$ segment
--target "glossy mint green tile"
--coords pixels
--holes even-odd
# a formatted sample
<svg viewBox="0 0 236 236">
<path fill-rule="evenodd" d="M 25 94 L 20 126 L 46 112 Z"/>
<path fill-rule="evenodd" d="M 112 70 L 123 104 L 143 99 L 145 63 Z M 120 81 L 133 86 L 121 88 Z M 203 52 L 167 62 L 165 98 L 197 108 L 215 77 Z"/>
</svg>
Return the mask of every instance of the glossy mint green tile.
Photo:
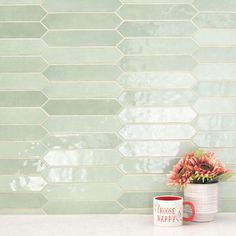
<svg viewBox="0 0 236 236">
<path fill-rule="evenodd" d="M 164 157 L 160 158 L 124 158 L 120 161 L 119 168 L 126 174 L 160 174 L 167 173 L 172 167 L 173 162 L 174 162 L 178 161 L 176 157 Z"/>
<path fill-rule="evenodd" d="M 43 4 L 44 8 L 49 12 L 108 12 L 112 12 L 116 10 L 121 4 L 119 0 L 104 0 L 100 1 L 94 0 L 85 0 L 87 1 L 81 0 L 69 0 L 71 1 L 65 0 L 57 0 L 56 2 L 53 0 L 45 0 Z"/>
<path fill-rule="evenodd" d="M 43 161 L 38 159 L 34 160 L 22 159 L 24 160 L 19 160 L 20 164 L 19 169 L 20 174 L 38 174 L 42 172 L 46 167 L 46 165 Z"/>
<path fill-rule="evenodd" d="M 43 0 L 0 0 L 0 4 L 5 5 L 12 5 L 10 4 L 14 5 L 13 4 L 17 5 L 24 4 L 38 4 L 42 3 Z"/>
<path fill-rule="evenodd" d="M 122 125 L 120 121 L 117 117 L 113 116 L 64 116 L 66 117 L 50 116 L 43 125 L 50 133 L 66 133 L 87 132 L 109 132 L 118 131 L 121 127 Z M 1 116 L 1 111 L 0 114 Z"/>
<path fill-rule="evenodd" d="M 196 94 L 191 91 L 184 90 L 174 91 L 147 91 L 143 90 L 145 91 L 129 91 L 125 92 L 121 95 L 119 99 L 120 103 L 124 105 L 135 106 L 161 106 L 165 105 L 172 106 L 180 105 L 184 106 L 191 105 L 197 98 Z"/>
<path fill-rule="evenodd" d="M 236 149 L 234 148 L 223 148 L 219 149 L 213 149 L 213 150 L 211 149 L 210 151 L 213 151 L 215 154 L 216 159 L 223 162 L 226 165 L 233 165 L 231 164 L 235 165 L 236 163 L 235 157 L 236 153 Z"/>
<path fill-rule="evenodd" d="M 194 58 L 201 63 L 236 63 L 236 48 L 232 47 L 201 47 L 193 54 Z"/>
<path fill-rule="evenodd" d="M 86 100 L 49 100 L 43 108 L 48 114 L 53 115 L 111 115 L 116 114 L 120 111 L 121 107 L 119 103 L 115 100 L 102 99 L 96 100 L 88 99 Z"/>
<path fill-rule="evenodd" d="M 235 28 L 236 26 L 236 13 L 218 13 L 207 12 L 203 13 L 200 13 L 196 16 L 193 18 L 193 22 L 201 28 Z"/>
<path fill-rule="evenodd" d="M 40 106 L 44 103 L 45 103 L 47 99 L 41 92 L 35 91 L 0 91 L 0 107 L 36 107 Z"/>
<path fill-rule="evenodd" d="M 176 122 L 180 123 L 185 122 L 190 122 L 195 118 L 197 114 L 189 107 L 158 107 L 148 108 L 144 107 L 140 108 L 136 107 L 134 108 L 127 108 L 123 110 L 120 114 L 120 117 L 124 122 L 129 123 L 149 123 Z"/>
<path fill-rule="evenodd" d="M 173 3 L 171 4 L 176 3 L 191 3 L 195 0 L 121 0 L 121 2 L 126 3 Z"/>
<path fill-rule="evenodd" d="M 163 125 L 143 124 L 132 124 L 128 125 L 127 125 L 120 130 L 119 134 L 124 138 L 127 140 L 147 140 L 178 139 L 189 139 L 195 134 L 195 130 L 189 125 L 184 124 L 180 125 Z"/>
<path fill-rule="evenodd" d="M 202 45 L 221 46 L 231 46 L 236 44 L 236 30 L 230 29 L 199 29 L 194 36 L 195 40 L 200 44 Z"/>
<path fill-rule="evenodd" d="M 13 6 L 0 6 L 0 21 L 24 21 L 39 21 L 43 18 L 46 13 L 39 5 L 18 5 Z"/>
<path fill-rule="evenodd" d="M 215 115 L 203 115 L 198 117 L 197 121 L 197 125 L 200 130 L 229 130 L 236 129 L 236 116 L 234 115 L 229 115 L 225 114 L 219 115 L 213 114 Z"/>
<path fill-rule="evenodd" d="M 235 212 L 236 210 L 236 200 L 234 199 L 226 198 L 222 198 L 224 199 L 219 199 L 219 201 L 218 208 L 219 212 Z"/>
<path fill-rule="evenodd" d="M 16 91 L 17 90 L 21 90 L 25 91 L 28 90 L 33 91 L 37 90 L 40 91 L 48 82 L 46 78 L 41 74 L 37 73 L 4 73 L 6 74 L 2 73 L 0 75 L 0 88 L 3 90 L 12 90 Z"/>
<path fill-rule="evenodd" d="M 170 157 L 178 155 L 188 150 L 192 149 L 193 145 L 189 142 L 169 141 L 135 141 L 131 142 L 123 142 L 120 146 L 119 151 L 125 156 L 132 156 L 141 157 L 150 156 L 148 157 L 155 156 L 159 156 L 163 157 L 170 156 Z"/>
<path fill-rule="evenodd" d="M 154 39 L 140 39 L 136 38 L 134 39 L 124 39 L 119 46 L 119 47 L 123 53 L 128 54 L 179 54 L 191 54 L 197 47 L 197 45 L 190 39 L 183 39 L 185 38 L 180 39 L 176 38 Z"/>
<path fill-rule="evenodd" d="M 45 121 L 47 117 L 46 113 L 42 110 L 38 108 L 0 108 L 0 115 L 1 119 L 0 120 L 0 124 L 40 124 Z"/>
<path fill-rule="evenodd" d="M 58 150 L 51 150 L 44 156 L 44 160 L 46 161 L 48 165 L 53 166 L 70 166 L 91 165 L 113 165 L 118 163 L 122 157 L 120 153 L 117 150 L 113 149 L 100 150 L 98 149 L 71 149 L 73 150 L 67 149 L 62 149 Z"/>
<path fill-rule="evenodd" d="M 218 82 L 214 81 L 212 82 L 202 82 L 198 84 L 197 91 L 199 95 L 203 97 L 206 96 L 234 96 L 236 93 L 236 82 L 234 81 L 224 81 Z"/>
<path fill-rule="evenodd" d="M 0 45 L 0 56 L 14 56 L 33 55 L 40 55 L 43 51 L 44 50 L 46 45 L 44 43 L 41 39 L 2 39 Z"/>
<path fill-rule="evenodd" d="M 111 133 L 85 133 L 87 134 L 72 135 L 48 136 L 44 138 L 43 142 L 48 148 L 57 149 L 69 149 L 71 150 L 83 148 L 90 148 L 107 149 L 116 147 L 122 141 L 115 134 Z"/>
<path fill-rule="evenodd" d="M 67 183 L 74 182 L 72 183 L 79 182 L 116 182 L 121 176 L 121 172 L 120 172 L 114 167 L 110 167 L 102 166 L 98 167 L 93 166 L 95 167 L 84 167 L 72 168 L 60 167 L 62 168 L 57 167 L 46 169 L 42 175 L 49 183 Z"/>
<path fill-rule="evenodd" d="M 41 23 L 37 22 L 10 22 L 4 23 L 6 22 L 1 22 L 0 25 L 0 38 L 40 38 L 46 31 L 46 29 Z"/>
<path fill-rule="evenodd" d="M 62 66 L 54 65 L 50 65 L 43 74 L 51 81 L 111 81 L 116 80 L 116 79 L 121 73 L 121 71 L 117 66 L 113 65 L 60 65 Z"/>
<path fill-rule="evenodd" d="M 122 89 L 117 83 L 113 82 L 79 82 L 77 83 L 49 83 L 43 90 L 44 94 L 50 99 L 51 98 L 62 98 L 66 99 L 66 98 L 70 99 L 79 98 L 116 98 L 121 94 L 122 90 Z"/>
<path fill-rule="evenodd" d="M 196 135 L 193 140 L 194 143 L 201 147 L 210 147 L 214 148 L 221 147 L 235 147 L 236 141 L 236 133 L 232 132 L 201 132 Z"/>
<path fill-rule="evenodd" d="M 37 158 L 45 154 L 46 153 L 46 149 L 41 143 L 37 142 L 0 142 L 0 159 L 4 159 L 27 158 Z"/>
<path fill-rule="evenodd" d="M 191 56 L 183 55 L 173 55 L 169 56 L 124 56 L 120 62 L 120 65 L 124 71 L 131 72 L 136 72 L 143 71 L 141 72 L 166 71 L 190 71 L 195 67 L 196 63 L 192 57 Z"/>
<path fill-rule="evenodd" d="M 216 63 L 210 63 L 205 64 L 199 64 L 194 68 L 193 73 L 196 78 L 201 81 L 217 81 L 232 80 L 236 80 L 236 64 L 232 64 Z"/>
<path fill-rule="evenodd" d="M 14 209 L 19 208 L 26 209 L 39 208 L 43 206 L 47 201 L 45 197 L 38 193 L 30 193 L 32 194 L 26 193 L 0 193 L 0 208 Z"/>
<path fill-rule="evenodd" d="M 76 184 L 70 185 L 66 184 L 48 185 L 43 192 L 45 197 L 50 201 L 60 200 L 85 201 L 114 201 L 118 198 L 119 198 L 122 193 L 121 189 L 115 184 L 88 183 L 84 183 L 82 184 Z"/>
<path fill-rule="evenodd" d="M 69 13 L 59 13 L 57 14 L 49 14 L 44 18 L 43 23 L 48 29 L 114 29 L 120 24 L 121 20 L 118 16 L 113 13 Z"/>
<path fill-rule="evenodd" d="M 11 159 L 13 160 L 5 159 L 1 159 L 0 162 L 0 173 L 1 175 L 8 174 L 8 175 L 13 174 L 17 174 L 18 172 L 18 171 L 22 165 L 23 160 L 19 160 L 15 159 L 16 160 Z"/>
<path fill-rule="evenodd" d="M 0 176 L 0 191 L 3 192 L 34 192 L 41 191 L 46 185 L 47 184 L 43 178 L 36 176 Z"/>
<path fill-rule="evenodd" d="M 31 141 L 38 140 L 45 136 L 46 132 L 47 131 L 40 126 L 32 125 L 0 125 L 0 141 Z"/>
<path fill-rule="evenodd" d="M 221 183 L 217 186 L 219 186 L 219 198 L 225 198 L 229 197 L 229 192 L 230 194 L 230 198 L 231 198 L 235 199 L 236 197 L 236 190 L 235 192 L 236 186 L 236 182 L 231 182 L 231 181 L 229 182 Z"/>
<path fill-rule="evenodd" d="M 0 69 L 1 73 L 25 73 L 34 72 L 34 73 L 43 71 L 46 67 L 47 65 L 45 61 L 42 58 L 38 57 L 0 57 Z"/>
<path fill-rule="evenodd" d="M 52 64 L 62 64 L 66 65 L 75 64 L 114 64 L 120 59 L 121 55 L 121 54 L 118 49 L 112 47 L 108 47 L 100 48 L 96 47 L 90 48 L 86 47 L 82 48 L 49 48 L 46 52 L 45 50 L 44 56 L 47 61 Z"/>
<path fill-rule="evenodd" d="M 103 30 L 99 31 L 49 31 L 43 38 L 46 43 L 50 46 L 60 47 L 63 46 L 67 47 L 86 46 L 114 46 L 121 40 L 121 36 L 116 31 L 108 30 L 101 31 Z"/>
<path fill-rule="evenodd" d="M 120 8 L 118 12 L 119 16 L 125 20 L 183 20 L 190 19 L 196 14 L 196 10 L 190 5 L 185 5 L 183 4 L 179 5 L 175 4 L 151 5 L 143 5 L 125 4 Z"/>
<path fill-rule="evenodd" d="M 128 208 L 124 208 L 121 212 L 121 214 L 129 214 L 133 215 L 134 214 L 143 215 L 141 214 L 145 215 L 149 215 L 153 214 L 153 209 L 151 208 L 130 208 L 132 209 Z"/>
<path fill-rule="evenodd" d="M 190 22 L 186 21 L 127 21 L 122 24 L 118 29 L 123 36 L 130 37 L 143 37 L 172 36 L 191 36 L 196 30 L 195 26 Z"/>
<path fill-rule="evenodd" d="M 121 206 L 116 203 L 111 201 L 105 202 L 88 201 L 88 202 L 84 201 L 80 202 L 81 201 L 52 201 L 54 202 L 49 202 L 43 207 L 44 211 L 48 214 L 115 214 L 120 213 L 122 209 Z"/>
<path fill-rule="evenodd" d="M 203 0 L 195 0 L 193 4 L 198 10 L 203 11 L 228 11 L 233 12 L 231 11 L 236 11 L 236 2 L 233 0 L 222 1 L 222 0 L 207 1 Z"/>
<path fill-rule="evenodd" d="M 0 209 L 0 214 L 9 215 L 45 215 L 45 212 L 41 209 L 6 209 L 2 208 L 4 209 Z"/>
<path fill-rule="evenodd" d="M 154 72 L 147 73 L 140 72 L 136 73 L 125 73 L 121 75 L 118 79 L 119 84 L 123 87 L 127 89 L 170 89 L 185 88 L 189 88 L 193 87 L 196 83 L 195 77 L 194 79 L 189 73 L 179 72 L 160 72 L 152 73 Z"/>
<path fill-rule="evenodd" d="M 236 99 L 234 98 L 224 98 L 220 97 L 222 98 L 199 98 L 195 104 L 194 107 L 197 112 L 201 114 L 208 113 L 235 113 L 236 107 Z"/>
</svg>

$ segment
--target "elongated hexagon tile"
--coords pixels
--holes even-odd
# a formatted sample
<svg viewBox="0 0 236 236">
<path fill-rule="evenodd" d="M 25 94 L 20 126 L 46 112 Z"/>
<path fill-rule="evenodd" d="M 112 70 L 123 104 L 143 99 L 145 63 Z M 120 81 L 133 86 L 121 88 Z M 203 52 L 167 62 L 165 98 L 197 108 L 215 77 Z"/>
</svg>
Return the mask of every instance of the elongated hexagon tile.
<svg viewBox="0 0 236 236">
<path fill-rule="evenodd" d="M 44 194 L 49 201 L 52 201 L 64 199 L 78 201 L 114 201 L 118 198 L 119 198 L 122 193 L 121 189 L 115 184 L 91 183 L 83 183 L 81 184 L 77 184 L 69 185 L 65 184 L 55 185 L 48 185 L 44 191 Z"/>
<path fill-rule="evenodd" d="M 190 19 L 196 14 L 196 10 L 190 5 L 179 4 L 166 4 L 160 5 L 162 4 L 154 5 L 145 5 L 137 4 L 139 5 L 131 4 L 125 4 L 119 9 L 118 14 L 125 20 L 183 20 Z"/>
<path fill-rule="evenodd" d="M 129 123 L 149 123 L 176 122 L 180 123 L 185 122 L 191 122 L 196 116 L 197 115 L 191 108 L 187 107 L 158 107 L 154 108 L 140 107 L 136 107 L 134 108 L 127 108 L 123 110 L 120 114 L 120 117 L 124 122 Z"/>
<path fill-rule="evenodd" d="M 71 14 L 63 13 L 59 13 L 57 14 L 48 14 L 42 21 L 45 26 L 49 29 L 114 29 L 120 24 L 121 20 L 118 16 L 113 13 L 69 13 Z"/>
<path fill-rule="evenodd" d="M 43 177 L 50 183 L 66 183 L 85 182 L 116 182 L 121 176 L 121 172 L 120 172 L 114 167 L 108 167 L 104 166 L 96 167 L 98 166 L 95 166 L 91 167 L 80 167 L 76 168 L 66 167 L 57 167 L 46 169 L 42 174 Z"/>
<path fill-rule="evenodd" d="M 188 21 L 127 21 L 123 23 L 122 24 L 118 29 L 121 34 L 126 37 L 146 37 L 171 36 L 175 37 L 180 36 L 190 36 L 197 30 L 195 26 L 191 23 Z"/>
<path fill-rule="evenodd" d="M 40 106 L 47 101 L 47 99 L 41 92 L 35 91 L 0 91 L 0 107 L 38 107 Z"/>
<path fill-rule="evenodd" d="M 9 5 L 9 3 L 18 5 L 19 3 L 19 5 L 24 4 L 38 4 L 42 3 L 43 0 L 0 0 L 0 4 L 5 5 Z"/>
<path fill-rule="evenodd" d="M 48 0 L 44 1 L 43 6 L 48 12 L 112 12 L 116 10 L 121 4 L 122 3 L 118 0 L 105 0 L 101 1 L 93 0 L 85 0 L 87 1 L 79 0 L 69 0 L 71 1 L 65 0 L 57 0 L 57 3 L 53 0 Z"/>
<path fill-rule="evenodd" d="M 51 150 L 44 156 L 44 160 L 48 163 L 49 166 L 70 166 L 91 165 L 98 165 L 96 166 L 105 165 L 113 165 L 118 163 L 122 157 L 120 153 L 117 150 L 113 149 L 100 150 L 98 149 L 72 149 L 74 150 L 66 149 L 62 149 L 58 150 Z"/>
<path fill-rule="evenodd" d="M 172 3 L 170 4 L 177 3 L 191 3 L 195 0 L 120 0 L 124 3 L 151 3 L 149 4 L 154 3 Z"/>
<path fill-rule="evenodd" d="M 228 196 L 229 191 L 231 195 L 234 200 L 236 196 L 235 186 L 236 188 L 236 183 L 232 181 L 233 182 L 227 182 L 219 186 L 219 194 L 221 198 L 227 198 Z"/>
<path fill-rule="evenodd" d="M 87 99 L 82 100 L 50 100 L 45 104 L 43 108 L 48 114 L 53 115 L 112 115 L 116 114 L 120 111 L 121 107 L 121 105 L 115 100 L 109 99 L 99 99 L 95 100 L 91 99 Z"/>
<path fill-rule="evenodd" d="M 193 3 L 193 4 L 198 10 L 203 11 L 228 11 L 233 12 L 231 11 L 236 11 L 236 2 L 233 0 L 222 1 L 220 0 L 209 1 L 199 0 L 195 0 Z"/>
<path fill-rule="evenodd" d="M 86 132 L 114 132 L 120 129 L 122 125 L 120 121 L 117 117 L 113 116 L 89 116 L 83 115 L 85 116 L 73 116 L 57 117 L 59 116 L 53 117 L 49 117 L 45 123 L 42 125 L 51 133 L 65 133 Z M 1 114 L 1 108 L 0 110 L 0 116 Z"/>
<path fill-rule="evenodd" d="M 121 74 L 121 70 L 116 66 L 112 65 L 59 65 L 51 65 L 44 71 L 44 75 L 51 81 L 114 81 Z"/>
<path fill-rule="evenodd" d="M 214 152 L 217 159 L 227 165 L 228 163 L 228 165 L 233 164 L 235 165 L 236 163 L 235 156 L 236 152 L 236 148 L 223 148 L 221 149 L 213 149 Z M 212 151 L 212 148 L 211 149 Z"/>
<path fill-rule="evenodd" d="M 69 149 L 71 150 L 83 148 L 98 148 L 104 149 L 115 148 L 122 141 L 115 134 L 111 133 L 84 133 L 86 134 L 72 135 L 64 135 L 50 136 L 46 136 L 43 141 L 43 142 L 48 148 L 57 149 Z"/>
<path fill-rule="evenodd" d="M 189 139 L 195 134 L 195 130 L 189 125 L 181 124 L 183 125 L 160 125 L 142 124 L 138 124 L 134 125 L 128 125 L 122 128 L 119 133 L 123 137 L 128 140 L 152 140 L 173 139 Z"/>
</svg>

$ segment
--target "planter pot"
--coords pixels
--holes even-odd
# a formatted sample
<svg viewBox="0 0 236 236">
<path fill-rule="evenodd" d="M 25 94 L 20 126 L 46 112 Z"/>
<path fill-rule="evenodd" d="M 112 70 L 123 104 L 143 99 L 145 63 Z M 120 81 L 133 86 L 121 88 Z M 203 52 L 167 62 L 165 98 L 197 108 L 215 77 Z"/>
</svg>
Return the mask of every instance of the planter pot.
<svg viewBox="0 0 236 236">
<path fill-rule="evenodd" d="M 187 184 L 184 190 L 184 196 L 186 201 L 190 201 L 194 204 L 196 213 L 194 218 L 193 221 L 198 222 L 208 222 L 213 220 L 218 210 L 218 185 L 219 184 L 216 183 L 212 184 Z"/>
</svg>

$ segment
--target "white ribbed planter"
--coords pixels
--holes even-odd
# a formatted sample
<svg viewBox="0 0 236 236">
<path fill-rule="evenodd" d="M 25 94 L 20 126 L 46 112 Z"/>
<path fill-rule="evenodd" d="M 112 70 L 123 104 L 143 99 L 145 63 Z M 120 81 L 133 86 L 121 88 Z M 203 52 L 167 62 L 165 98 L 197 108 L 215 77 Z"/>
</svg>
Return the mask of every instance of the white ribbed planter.
<svg viewBox="0 0 236 236">
<path fill-rule="evenodd" d="M 218 185 L 219 184 L 216 183 L 212 184 L 188 184 L 185 186 L 184 193 L 184 197 L 186 201 L 190 201 L 194 204 L 196 213 L 194 218 L 193 221 L 200 222 L 205 222 L 212 221 L 218 210 Z"/>
</svg>

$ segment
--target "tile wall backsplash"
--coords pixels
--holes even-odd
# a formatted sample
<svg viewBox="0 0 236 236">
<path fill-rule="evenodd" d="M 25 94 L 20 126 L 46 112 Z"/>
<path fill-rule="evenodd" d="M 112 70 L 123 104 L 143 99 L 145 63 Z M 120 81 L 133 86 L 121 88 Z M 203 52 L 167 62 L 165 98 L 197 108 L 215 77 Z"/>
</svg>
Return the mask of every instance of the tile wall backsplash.
<svg viewBox="0 0 236 236">
<path fill-rule="evenodd" d="M 223 161 L 230 168 L 236 170 L 236 0 L 43 0 L 0 0 L 0 214 L 68 214 L 91 213 L 151 213 L 152 197 L 158 194 L 176 194 L 178 189 L 166 187 L 166 174 L 179 157 L 194 146 L 215 151 L 219 160 Z M 236 211 L 236 178 L 220 186 L 220 211 Z"/>
</svg>

